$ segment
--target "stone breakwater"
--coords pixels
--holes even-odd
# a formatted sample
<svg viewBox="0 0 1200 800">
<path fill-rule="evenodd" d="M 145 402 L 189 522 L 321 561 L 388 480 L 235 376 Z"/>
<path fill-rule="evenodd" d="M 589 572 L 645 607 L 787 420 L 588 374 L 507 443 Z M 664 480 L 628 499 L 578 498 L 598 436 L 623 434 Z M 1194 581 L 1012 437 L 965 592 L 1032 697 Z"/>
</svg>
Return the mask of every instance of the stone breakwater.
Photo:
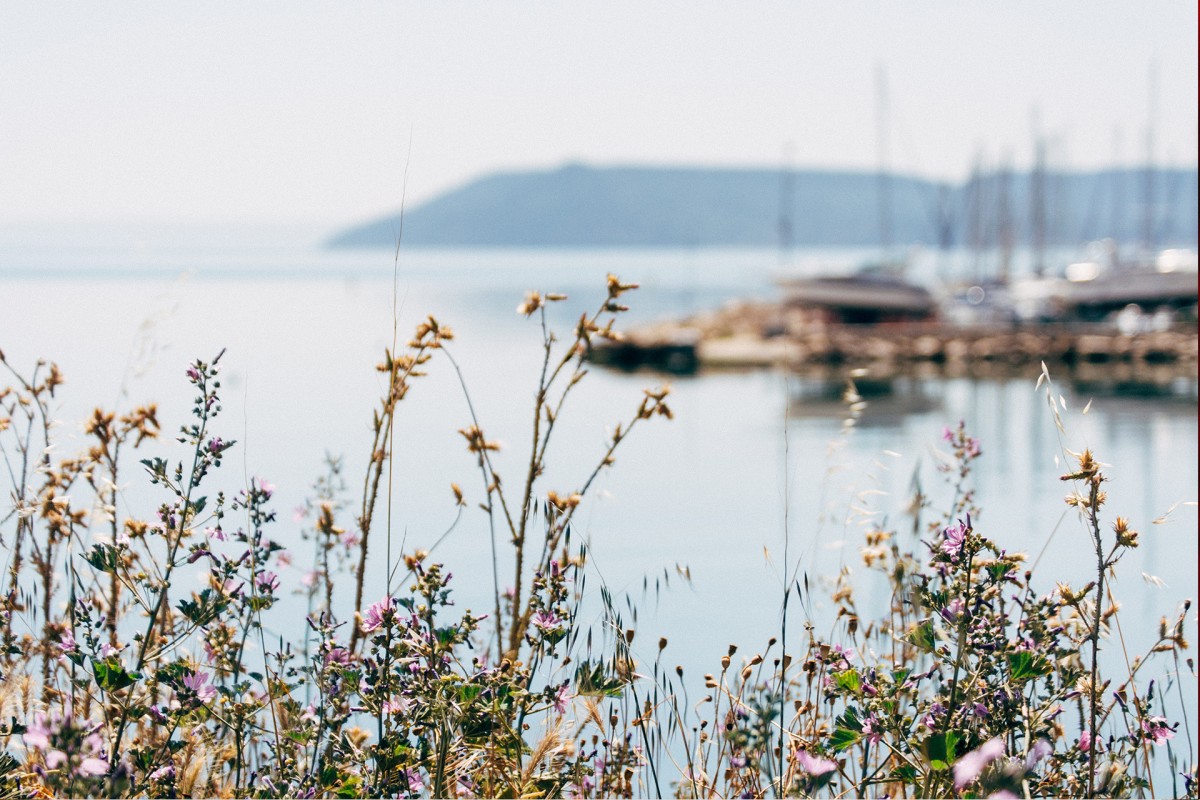
<svg viewBox="0 0 1200 800">
<path fill-rule="evenodd" d="M 875 325 L 828 324 L 812 320 L 804 311 L 775 303 L 746 301 L 678 320 L 651 324 L 629 331 L 624 341 L 597 345 L 591 357 L 598 363 L 627 368 L 643 366 L 683 372 L 704 368 L 802 367 L 828 365 L 871 367 L 873 372 L 903 371 L 922 364 L 939 365 L 950 373 L 970 374 L 994 367 L 1015 367 L 1047 361 L 1074 366 L 1107 365 L 1133 373 L 1152 372 L 1195 377 L 1197 369 L 1197 331 L 1194 324 L 1178 324 L 1168 329 L 1129 333 L 1104 324 L 1065 323 L 957 325 L 939 322 L 888 323 Z"/>
</svg>

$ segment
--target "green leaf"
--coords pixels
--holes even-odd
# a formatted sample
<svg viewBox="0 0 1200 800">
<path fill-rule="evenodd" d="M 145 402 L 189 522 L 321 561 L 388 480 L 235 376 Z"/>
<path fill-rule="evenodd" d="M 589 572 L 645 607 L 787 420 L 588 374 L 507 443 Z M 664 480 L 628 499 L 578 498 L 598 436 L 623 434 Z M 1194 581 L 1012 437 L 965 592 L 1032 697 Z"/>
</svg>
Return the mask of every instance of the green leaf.
<svg viewBox="0 0 1200 800">
<path fill-rule="evenodd" d="M 137 679 L 141 677 L 140 674 L 127 672 L 116 658 L 111 658 L 106 660 L 92 660 L 93 673 L 99 686 L 105 690 L 111 692 L 125 688 L 135 683 Z"/>
<path fill-rule="evenodd" d="M 359 788 L 360 781 L 358 777 L 354 776 L 350 776 L 339 786 L 336 792 L 337 796 L 343 798 L 355 798 L 361 796 Z"/>
<path fill-rule="evenodd" d="M 952 732 L 932 734 L 925 742 L 925 749 L 926 755 L 931 765 L 934 770 L 947 770 L 956 759 L 955 748 L 959 739 L 958 735 Z"/>
<path fill-rule="evenodd" d="M 850 669 L 833 674 L 837 688 L 857 694 L 861 688 L 861 681 L 858 673 L 856 669 Z"/>
<path fill-rule="evenodd" d="M 839 751 L 847 748 L 859 742 L 862 738 L 862 734 L 858 731 L 849 730 L 848 728 L 837 727 L 829 739 L 829 743 L 834 751 Z"/>
<path fill-rule="evenodd" d="M 114 546 L 106 544 L 95 544 L 90 552 L 82 557 L 98 571 L 108 573 L 115 573 L 120 564 L 120 555 Z"/>
<path fill-rule="evenodd" d="M 1023 651 L 1009 654 L 1008 659 L 1011 677 L 1015 682 L 1022 683 L 1036 677 L 1048 674 L 1051 668 L 1047 660 L 1028 651 Z"/>
<path fill-rule="evenodd" d="M 926 620 L 907 635 L 905 636 L 905 640 L 922 650 L 929 652 L 933 652 L 936 645 L 936 637 L 932 621 Z"/>
</svg>

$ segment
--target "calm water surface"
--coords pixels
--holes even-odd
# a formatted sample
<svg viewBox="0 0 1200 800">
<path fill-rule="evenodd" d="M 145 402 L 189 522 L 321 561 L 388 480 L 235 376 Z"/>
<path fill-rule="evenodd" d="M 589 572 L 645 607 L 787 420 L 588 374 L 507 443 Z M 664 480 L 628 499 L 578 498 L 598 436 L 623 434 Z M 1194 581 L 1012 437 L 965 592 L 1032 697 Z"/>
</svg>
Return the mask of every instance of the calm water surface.
<svg viewBox="0 0 1200 800">
<path fill-rule="evenodd" d="M 723 373 L 673 380 L 674 421 L 648 423 L 618 451 L 616 468 L 604 474 L 575 531 L 592 545 L 592 591 L 602 581 L 639 606 L 640 655 L 651 661 L 661 634 L 671 637 L 666 657 L 696 673 L 712 670 L 731 641 L 755 651 L 778 629 L 785 549 L 814 586 L 807 610 L 821 626 L 827 622 L 821 579 L 847 566 L 860 581 L 859 608 L 884 599 L 857 556 L 867 525 L 912 526 L 905 512 L 914 476 L 943 504 L 951 496 L 935 466 L 944 458 L 943 428 L 963 419 L 985 452 L 973 481 L 983 510 L 976 527 L 1008 549 L 1028 552 L 1046 592 L 1060 579 L 1082 585 L 1090 576 L 1089 542 L 1079 518 L 1063 504 L 1066 453 L 1089 447 L 1110 467 L 1109 506 L 1143 532 L 1143 546 L 1119 566 L 1123 634 L 1133 649 L 1152 640 L 1159 619 L 1197 592 L 1197 515 L 1197 475 L 1197 409 L 1194 399 L 1094 397 L 1075 392 L 1064 374 L 1052 384 L 1067 431 L 1060 433 L 1033 371 L 1007 380 L 912 381 L 894 396 L 871 399 L 857 425 L 846 429 L 841 404 L 815 397 L 811 387 L 773 372 Z M 351 487 L 360 482 L 370 444 L 371 410 L 382 389 L 374 367 L 393 338 L 393 264 L 387 253 L 328 253 L 290 242 L 205 242 L 10 245 L 0 257 L 0 345 L 13 365 L 29 365 L 39 356 L 58 361 L 68 379 L 57 414 L 67 439 L 80 439 L 79 421 L 92 407 L 158 400 L 167 429 L 183 422 L 191 401 L 183 373 L 187 361 L 224 349 L 225 411 L 216 432 L 240 443 L 222 470 L 229 489 L 251 474 L 265 476 L 278 486 L 276 538 L 296 551 L 295 578 L 305 567 L 293 512 L 322 468 L 324 453 L 343 454 Z M 513 313 L 526 288 L 566 292 L 572 299 L 553 309 L 550 322 L 566 335 L 581 311 L 601 301 L 607 270 L 643 284 L 627 323 L 686 313 L 749 294 L 769 296 L 780 257 L 768 251 L 411 252 L 401 254 L 397 295 L 400 339 L 429 312 L 458 331 L 454 347 L 485 432 L 505 445 L 497 467 L 515 486 L 528 436 L 539 360 L 540 329 Z M 466 403 L 449 363 L 435 359 L 403 404 L 397 436 L 393 529 L 408 549 L 431 545 L 454 521 L 451 481 L 466 489 L 470 509 L 435 554 L 456 573 L 461 606 L 490 607 L 490 549 L 477 472 L 457 430 L 470 423 Z M 567 409 L 542 489 L 570 490 L 580 483 L 604 450 L 607 426 L 628 418 L 655 376 L 594 370 Z M 134 484 L 125 495 L 134 514 L 149 515 L 154 497 Z M 809 253 L 800 260 L 854 263 L 857 253 Z M 383 559 L 372 567 L 368 595 L 383 594 Z M 1190 704 L 1195 705 L 1195 680 L 1187 680 Z"/>
</svg>

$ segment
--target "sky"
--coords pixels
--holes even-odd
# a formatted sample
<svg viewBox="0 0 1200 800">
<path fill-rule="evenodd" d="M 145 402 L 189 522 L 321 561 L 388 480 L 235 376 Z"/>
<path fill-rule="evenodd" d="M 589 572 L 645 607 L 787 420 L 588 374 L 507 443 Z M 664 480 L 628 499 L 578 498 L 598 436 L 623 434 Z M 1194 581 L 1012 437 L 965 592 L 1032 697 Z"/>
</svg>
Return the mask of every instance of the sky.
<svg viewBox="0 0 1200 800">
<path fill-rule="evenodd" d="M 553 168 L 566 162 L 876 169 L 881 162 L 906 173 L 959 181 L 975 162 L 1029 167 L 1037 132 L 1046 138 L 1051 166 L 1079 169 L 1146 161 L 1148 120 L 1153 119 L 1153 157 L 1160 165 L 1195 166 L 1197 155 L 1197 5 L 1176 0 L 858 2 L 577 1 L 571 2 L 255 2 L 62 4 L 5 0 L 0 15 L 0 225 L 40 222 L 305 223 L 333 229 L 415 204 L 490 171 Z"/>
</svg>

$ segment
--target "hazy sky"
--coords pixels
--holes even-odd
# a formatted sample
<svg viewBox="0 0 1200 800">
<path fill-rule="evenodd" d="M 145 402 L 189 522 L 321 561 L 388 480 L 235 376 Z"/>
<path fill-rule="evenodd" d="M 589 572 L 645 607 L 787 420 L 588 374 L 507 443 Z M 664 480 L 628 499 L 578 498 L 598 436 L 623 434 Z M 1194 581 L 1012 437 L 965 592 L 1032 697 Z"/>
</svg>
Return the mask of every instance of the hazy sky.
<svg viewBox="0 0 1200 800">
<path fill-rule="evenodd" d="M 5 0 L 0 12 L 0 225 L 29 220 L 306 222 L 331 228 L 398 208 L 407 160 L 410 205 L 489 170 L 555 166 L 565 161 L 777 166 L 789 141 L 795 166 L 874 168 L 879 161 L 876 76 L 881 65 L 887 88 L 889 162 L 894 169 L 961 179 L 977 156 L 1026 168 L 1032 157 L 1035 108 L 1056 165 L 1075 168 L 1144 161 L 1147 117 L 1154 106 L 1157 161 L 1194 166 L 1197 152 L 1197 7 L 1186 0 L 1069 1 L 777 2 L 356 2 L 52 3 Z"/>
</svg>

